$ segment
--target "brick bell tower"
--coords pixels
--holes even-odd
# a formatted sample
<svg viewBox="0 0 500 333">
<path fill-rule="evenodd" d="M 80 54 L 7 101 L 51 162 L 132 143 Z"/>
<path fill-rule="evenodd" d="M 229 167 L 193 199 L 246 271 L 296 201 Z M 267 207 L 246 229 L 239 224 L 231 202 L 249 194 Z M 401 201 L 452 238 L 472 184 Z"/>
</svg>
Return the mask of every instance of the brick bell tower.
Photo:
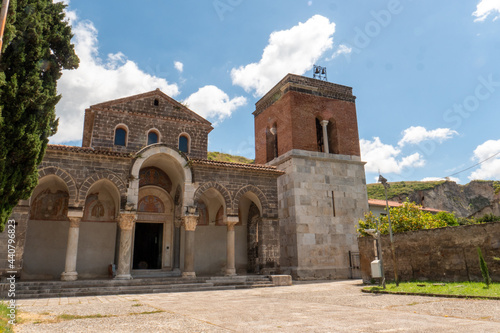
<svg viewBox="0 0 500 333">
<path fill-rule="evenodd" d="M 280 231 L 280 265 L 283 272 L 291 274 L 296 279 L 341 279 L 352 278 L 355 273 L 350 267 L 350 254 L 358 251 L 356 225 L 368 208 L 364 162 L 361 162 L 355 102 L 352 88 L 320 80 L 288 74 L 261 99 L 256 103 L 255 120 L 256 163 L 272 165 L 287 173 L 278 179 Z"/>
</svg>

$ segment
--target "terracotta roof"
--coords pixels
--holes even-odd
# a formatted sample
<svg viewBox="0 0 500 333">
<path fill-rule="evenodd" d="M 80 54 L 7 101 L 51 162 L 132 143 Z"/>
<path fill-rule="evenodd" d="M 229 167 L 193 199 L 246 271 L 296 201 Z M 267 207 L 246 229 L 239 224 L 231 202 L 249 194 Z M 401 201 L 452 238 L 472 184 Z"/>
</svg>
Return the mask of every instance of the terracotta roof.
<svg viewBox="0 0 500 333">
<path fill-rule="evenodd" d="M 106 150 L 95 150 L 94 148 L 62 145 L 48 144 L 47 146 L 47 150 L 55 151 L 59 151 L 80 153 L 111 156 L 120 157 L 132 157 L 132 154 L 123 152 L 117 152 Z"/>
<path fill-rule="evenodd" d="M 200 159 L 191 159 L 193 165 L 207 165 L 226 168 L 245 169 L 249 170 L 262 171 L 271 172 L 280 174 L 284 174 L 284 172 L 277 169 L 277 167 L 258 164 L 250 164 L 231 162 L 226 162 L 210 160 Z"/>
<path fill-rule="evenodd" d="M 368 201 L 369 205 L 386 207 L 386 202 L 385 200 L 373 199 L 368 199 Z M 400 207 L 404 204 L 399 202 L 393 201 L 388 201 L 389 208 L 390 207 Z M 421 210 L 431 212 L 440 212 L 444 210 L 442 210 L 431 208 L 425 207 L 421 207 Z"/>
</svg>

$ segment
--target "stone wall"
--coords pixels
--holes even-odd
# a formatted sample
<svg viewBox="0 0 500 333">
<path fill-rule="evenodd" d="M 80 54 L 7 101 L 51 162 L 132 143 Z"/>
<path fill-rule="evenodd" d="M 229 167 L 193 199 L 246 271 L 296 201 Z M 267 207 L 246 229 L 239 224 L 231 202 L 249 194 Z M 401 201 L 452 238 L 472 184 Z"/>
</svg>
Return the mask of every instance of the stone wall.
<svg viewBox="0 0 500 333">
<path fill-rule="evenodd" d="M 483 281 L 480 269 L 477 248 L 479 246 L 488 265 L 490 276 L 494 282 L 500 282 L 500 261 L 495 261 L 492 257 L 500 257 L 500 222 L 475 225 L 443 228 L 402 233 L 394 235 L 400 281 L 419 280 L 442 281 Z M 374 259 L 373 237 L 358 237 L 360 254 L 362 277 L 365 282 L 369 282 L 371 278 L 370 262 Z M 386 279 L 393 280 L 394 276 L 392 255 L 390 251 L 390 243 L 389 236 L 382 236 L 383 259 Z"/>
<path fill-rule="evenodd" d="M 274 160 L 278 168 L 287 173 L 278 179 L 279 197 L 279 209 L 281 236 L 281 264 L 283 272 L 297 279 L 349 279 L 349 251 L 358 252 L 355 225 L 368 209 L 364 166 L 359 157 L 294 150 Z"/>
<path fill-rule="evenodd" d="M 159 142 L 178 149 L 178 139 L 181 134 L 188 134 L 190 141 L 190 150 L 187 155 L 192 158 L 206 159 L 207 155 L 208 133 L 213 129 L 209 122 L 169 97 L 161 93 L 157 95 L 153 92 L 114 101 L 107 102 L 92 106 L 85 112 L 85 125 L 83 141 L 83 145 L 103 149 L 126 152 L 136 152 L 147 145 L 147 134 L 151 129 L 159 133 Z M 119 125 L 125 125 L 127 130 L 127 146 L 114 146 L 114 139 L 115 129 Z"/>
<path fill-rule="evenodd" d="M 279 262 L 280 254 L 277 200 L 277 178 L 283 173 L 269 167 L 246 165 L 238 165 L 221 162 L 201 161 L 193 160 L 192 168 L 194 181 L 198 189 L 195 194 L 195 201 L 204 191 L 213 187 L 222 194 L 226 203 L 227 215 L 239 215 L 239 201 L 245 193 L 252 192 L 261 204 L 262 209 L 261 214 L 262 218 L 259 228 L 259 272 L 264 273 L 276 273 L 280 271 Z M 246 257 L 241 256 L 242 250 L 245 255 L 247 251 L 237 247 L 237 269 L 242 269 L 247 263 Z M 241 242 L 246 243 L 247 231 L 243 231 L 236 225 L 237 236 Z M 247 227 L 246 221 L 241 221 L 244 227 Z M 202 230 L 207 227 L 200 226 L 196 229 Z"/>
</svg>

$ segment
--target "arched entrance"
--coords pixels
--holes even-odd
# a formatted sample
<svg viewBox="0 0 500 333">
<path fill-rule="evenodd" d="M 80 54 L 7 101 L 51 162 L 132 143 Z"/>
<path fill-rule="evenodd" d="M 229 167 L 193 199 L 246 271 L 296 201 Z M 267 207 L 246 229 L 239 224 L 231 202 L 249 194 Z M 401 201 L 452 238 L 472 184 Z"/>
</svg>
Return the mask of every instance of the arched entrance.
<svg viewBox="0 0 500 333">
<path fill-rule="evenodd" d="M 134 243 L 132 265 L 132 270 L 172 270 L 173 254 L 173 201 L 168 191 L 157 185 L 148 185 L 140 188 L 137 215 L 138 217 L 135 225 L 134 236 Z M 149 168 L 148 171 L 161 176 L 161 170 L 154 168 Z"/>
</svg>

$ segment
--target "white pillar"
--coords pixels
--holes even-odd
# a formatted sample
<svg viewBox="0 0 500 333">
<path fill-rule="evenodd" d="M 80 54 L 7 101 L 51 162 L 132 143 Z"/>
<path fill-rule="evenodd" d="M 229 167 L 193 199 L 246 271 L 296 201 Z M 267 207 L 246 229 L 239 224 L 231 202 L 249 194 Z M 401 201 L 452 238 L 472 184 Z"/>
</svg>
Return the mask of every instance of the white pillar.
<svg viewBox="0 0 500 333">
<path fill-rule="evenodd" d="M 73 281 L 77 280 L 78 274 L 76 270 L 77 254 L 78 250 L 79 228 L 82 216 L 80 211 L 73 215 L 71 211 L 67 213 L 70 221 L 70 226 L 68 234 L 68 239 L 66 253 L 65 267 L 65 271 L 61 275 L 61 280 L 66 281 Z"/>
<path fill-rule="evenodd" d="M 236 276 L 235 263 L 235 232 L 234 227 L 239 221 L 238 216 L 228 216 L 226 221 L 227 227 L 227 237 L 226 252 L 227 256 L 226 265 L 226 276 Z"/>
<path fill-rule="evenodd" d="M 321 123 L 323 130 L 324 153 L 329 153 L 329 145 L 327 128 L 329 121 L 327 120 L 322 120 Z"/>
<path fill-rule="evenodd" d="M 132 232 L 135 221 L 137 219 L 137 215 L 134 213 L 121 213 L 118 218 L 118 222 L 120 229 L 120 238 L 119 251 L 117 273 L 115 279 L 120 279 L 124 280 L 133 279 L 130 273 L 131 269 L 130 265 L 131 263 L 132 237 Z"/>
<path fill-rule="evenodd" d="M 196 207 L 188 207 L 188 212 L 189 214 L 183 217 L 183 222 L 185 230 L 185 240 L 184 244 L 185 248 L 184 255 L 184 270 L 181 276 L 188 278 L 193 278 L 197 276 L 194 269 L 194 258 L 195 236 L 195 232 L 199 217 L 199 216 L 196 212 Z"/>
</svg>

